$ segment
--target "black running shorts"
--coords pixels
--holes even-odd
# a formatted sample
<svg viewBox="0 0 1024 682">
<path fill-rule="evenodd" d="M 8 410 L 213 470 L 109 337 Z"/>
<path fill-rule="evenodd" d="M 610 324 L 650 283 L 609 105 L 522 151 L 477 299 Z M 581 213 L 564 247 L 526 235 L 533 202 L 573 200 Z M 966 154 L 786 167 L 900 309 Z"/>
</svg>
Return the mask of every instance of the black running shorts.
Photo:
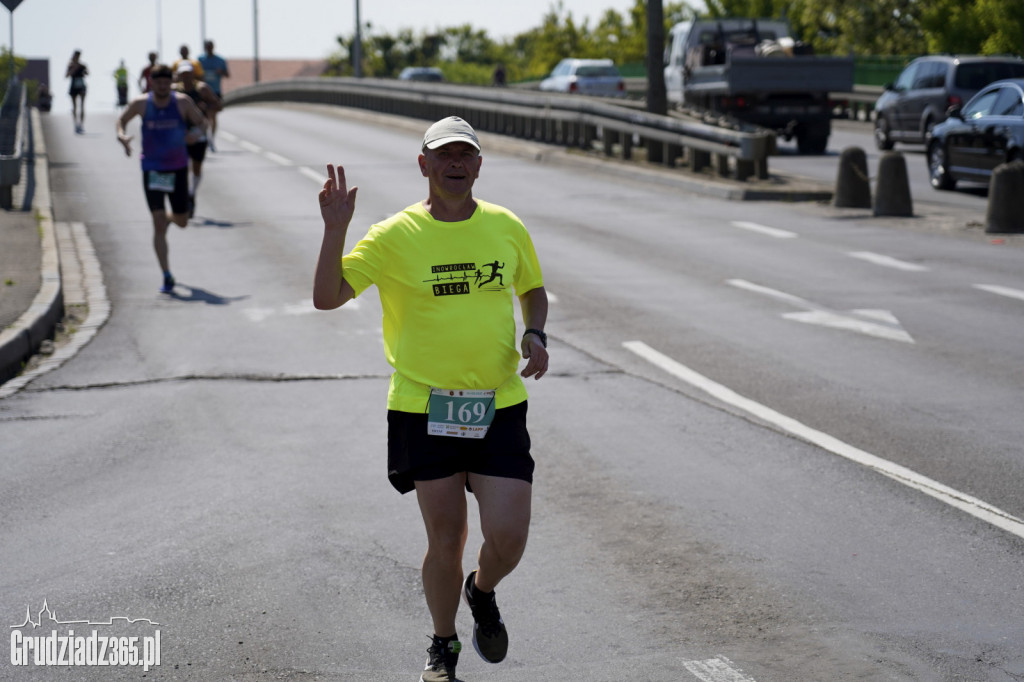
<svg viewBox="0 0 1024 682">
<path fill-rule="evenodd" d="M 439 479 L 463 472 L 468 472 L 491 476 L 520 479 L 532 483 L 534 461 L 530 454 L 531 441 L 526 426 L 527 402 L 496 410 L 493 422 L 485 438 L 477 439 L 427 435 L 427 414 L 388 410 L 388 476 L 392 485 L 402 494 L 414 490 L 414 481 Z"/>
<path fill-rule="evenodd" d="M 188 156 L 193 161 L 201 163 L 204 161 L 206 152 L 208 145 L 208 141 L 204 139 L 204 140 L 193 144 L 187 145 Z"/>
<path fill-rule="evenodd" d="M 149 208 L 151 212 L 166 210 L 164 196 L 169 197 L 172 213 L 179 214 L 187 214 L 189 210 L 188 166 L 174 171 L 167 171 L 175 174 L 174 191 L 169 193 L 159 190 L 149 190 L 149 173 L 154 171 L 142 171 L 143 183 Z"/>
</svg>

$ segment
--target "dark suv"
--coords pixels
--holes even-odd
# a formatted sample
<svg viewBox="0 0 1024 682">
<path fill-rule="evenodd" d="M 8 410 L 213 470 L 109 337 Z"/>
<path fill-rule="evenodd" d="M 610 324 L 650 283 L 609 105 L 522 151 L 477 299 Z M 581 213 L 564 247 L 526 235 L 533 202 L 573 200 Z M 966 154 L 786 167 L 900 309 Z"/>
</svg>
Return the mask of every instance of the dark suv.
<svg viewBox="0 0 1024 682">
<path fill-rule="evenodd" d="M 952 106 L 962 106 L 989 83 L 1003 79 L 1024 77 L 1024 60 L 1012 57 L 995 57 L 936 55 L 916 58 L 901 73 L 894 84 L 889 84 L 875 105 L 875 141 L 880 150 L 891 150 L 896 142 L 921 144 L 926 142 L 933 126 L 947 119 L 947 110 Z"/>
</svg>

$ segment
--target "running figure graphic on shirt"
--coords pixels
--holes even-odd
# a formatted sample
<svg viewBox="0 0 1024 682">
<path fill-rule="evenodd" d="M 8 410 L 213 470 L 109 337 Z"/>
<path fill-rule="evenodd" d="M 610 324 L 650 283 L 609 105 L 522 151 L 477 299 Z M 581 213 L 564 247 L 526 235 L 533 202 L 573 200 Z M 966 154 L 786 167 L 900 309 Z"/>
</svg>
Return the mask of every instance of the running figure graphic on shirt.
<svg viewBox="0 0 1024 682">
<path fill-rule="evenodd" d="M 477 284 L 478 288 L 483 286 L 497 279 L 499 283 L 499 286 L 503 286 L 503 277 L 498 271 L 505 267 L 505 263 L 499 264 L 496 259 L 494 262 L 485 264 L 482 266 L 491 268 L 491 273 L 488 279 Z M 479 269 L 476 273 L 480 273 Z M 478 278 L 483 276 L 479 275 Z"/>
</svg>

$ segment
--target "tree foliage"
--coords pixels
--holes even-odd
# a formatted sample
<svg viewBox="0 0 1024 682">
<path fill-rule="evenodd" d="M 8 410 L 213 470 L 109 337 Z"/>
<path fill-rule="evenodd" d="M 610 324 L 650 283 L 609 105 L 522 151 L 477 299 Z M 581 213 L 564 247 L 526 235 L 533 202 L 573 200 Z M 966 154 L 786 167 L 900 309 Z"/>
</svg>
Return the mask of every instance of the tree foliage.
<svg viewBox="0 0 1024 682">
<path fill-rule="evenodd" d="M 666 28 L 694 16 L 782 18 L 789 21 L 797 38 L 811 44 L 818 54 L 859 55 L 917 55 L 932 52 L 971 54 L 1015 54 L 1024 47 L 1024 0 L 706 0 L 700 12 L 686 2 L 663 2 Z M 490 84 L 495 65 L 504 64 L 509 82 L 543 78 L 564 57 L 608 57 L 621 66 L 646 62 L 646 0 L 636 0 L 625 14 L 609 8 L 591 24 L 590 18 L 578 19 L 561 0 L 554 0 L 535 28 L 499 41 L 468 24 L 427 33 L 404 29 L 393 35 L 374 31 L 370 25 L 363 39 L 363 74 L 375 77 L 394 77 L 406 66 L 439 66 L 451 82 Z M 329 59 L 331 75 L 352 75 L 352 35 L 338 37 L 340 50 Z"/>
</svg>

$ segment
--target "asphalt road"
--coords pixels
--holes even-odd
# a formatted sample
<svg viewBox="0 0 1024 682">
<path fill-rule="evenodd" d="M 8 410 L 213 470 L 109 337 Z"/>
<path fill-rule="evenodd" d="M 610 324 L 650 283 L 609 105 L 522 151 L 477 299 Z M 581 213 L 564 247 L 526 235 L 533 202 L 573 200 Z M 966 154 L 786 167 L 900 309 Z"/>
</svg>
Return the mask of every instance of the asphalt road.
<svg viewBox="0 0 1024 682">
<path fill-rule="evenodd" d="M 726 680 L 1011 680 L 1024 678 L 1022 607 L 1024 420 L 1019 419 L 1024 353 L 1019 342 L 1024 289 L 1019 242 L 995 243 L 970 223 L 975 207 L 923 206 L 918 217 L 899 221 L 815 204 L 731 203 L 533 158 L 487 136 L 478 196 L 515 210 L 533 233 L 550 294 L 551 373 L 531 388 L 530 419 L 537 468 L 533 532 L 524 562 L 497 593 L 512 641 L 508 661 L 496 667 L 464 653 L 459 670 L 462 681 Z M 12 630 L 39 635 L 80 619 L 74 630 L 161 635 L 161 662 L 151 669 L 21 666 L 0 658 L 0 679 L 415 680 L 424 660 L 429 624 L 418 581 L 424 539 L 414 498 L 395 494 L 386 481 L 384 404 L 388 372 L 380 341 L 380 308 L 373 294 L 329 314 L 311 308 L 311 280 L 321 232 L 315 196 L 326 162 L 342 163 L 359 191 L 356 222 L 363 227 L 423 197 L 425 185 L 414 163 L 422 128 L 315 108 L 248 106 L 223 113 L 217 153 L 210 154 L 193 224 L 170 235 L 177 295 L 161 297 L 137 159 L 126 159 L 113 137 L 113 115 L 91 112 L 87 135 L 74 136 L 66 116 L 46 120 L 55 220 L 85 223 L 101 262 L 113 309 L 107 324 L 74 359 L 0 402 L 0 596 Z M 467 638 L 472 622 L 460 612 L 460 631 Z M 466 565 L 479 539 L 473 523 Z"/>
</svg>

